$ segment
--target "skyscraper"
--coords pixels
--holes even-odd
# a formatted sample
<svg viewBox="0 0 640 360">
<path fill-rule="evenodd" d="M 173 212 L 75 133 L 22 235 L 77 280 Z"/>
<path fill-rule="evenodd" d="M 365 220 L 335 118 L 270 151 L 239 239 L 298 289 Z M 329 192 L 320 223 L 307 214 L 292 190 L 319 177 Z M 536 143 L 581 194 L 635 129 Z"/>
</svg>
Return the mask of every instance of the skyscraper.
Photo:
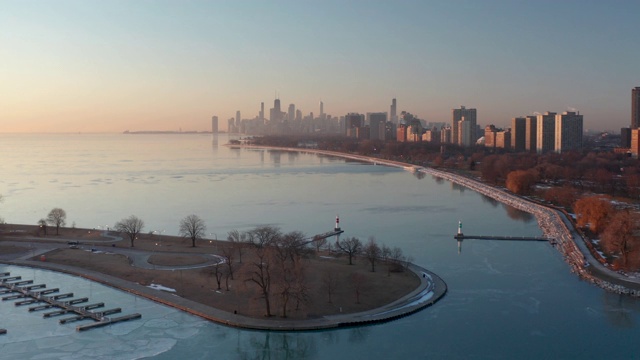
<svg viewBox="0 0 640 360">
<path fill-rule="evenodd" d="M 282 119 L 282 114 L 280 104 L 280 100 L 281 99 L 277 98 L 274 101 L 274 107 L 270 109 L 270 121 L 275 124 L 280 123 Z"/>
<path fill-rule="evenodd" d="M 367 116 L 369 118 L 370 134 L 370 140 L 385 140 L 385 126 L 387 119 L 387 113 L 368 113 Z"/>
<path fill-rule="evenodd" d="M 320 114 L 319 116 L 321 120 L 324 120 L 325 116 L 324 111 L 323 103 L 321 100 L 319 104 L 320 108 Z"/>
<path fill-rule="evenodd" d="M 239 110 L 236 112 L 235 125 L 238 130 L 240 128 L 241 118 L 241 112 Z"/>
<path fill-rule="evenodd" d="M 467 140 L 470 144 L 474 144 L 476 140 L 475 131 L 477 123 L 477 112 L 475 108 L 466 109 L 465 106 L 461 106 L 460 109 L 452 109 L 452 139 L 453 143 L 457 144 L 462 145 L 459 128 L 459 122 L 463 119 L 469 123 L 465 125 L 470 127 L 469 131 L 465 136 Z"/>
<path fill-rule="evenodd" d="M 264 114 L 264 102 L 261 102 L 261 106 L 259 114 L 259 119 L 262 125 L 263 123 L 264 125 L 264 119 L 265 121 Z"/>
<path fill-rule="evenodd" d="M 556 112 L 545 112 L 544 114 L 537 115 L 536 123 L 537 127 L 536 132 L 536 151 L 540 154 L 555 150 L 555 120 Z"/>
<path fill-rule="evenodd" d="M 390 107 L 390 121 L 395 124 L 397 124 L 398 123 L 397 108 L 396 98 L 392 98 L 392 103 Z"/>
<path fill-rule="evenodd" d="M 218 116 L 212 116 L 212 125 L 211 129 L 212 133 L 217 134 L 218 132 Z"/>
<path fill-rule="evenodd" d="M 537 151 L 537 116 L 527 116 L 525 122 L 525 150 L 529 152 L 533 152 Z"/>
<path fill-rule="evenodd" d="M 288 108 L 288 114 L 287 119 L 289 122 L 293 122 L 295 118 L 295 106 L 294 104 L 290 104 Z"/>
<path fill-rule="evenodd" d="M 564 151 L 580 149 L 582 148 L 583 131 L 583 116 L 575 112 L 564 112 L 560 114 L 555 115 L 555 152 L 560 153 Z"/>
<path fill-rule="evenodd" d="M 631 117 L 631 129 L 635 129 L 640 127 L 640 87 L 635 87 L 632 91 L 632 102 Z"/>
<path fill-rule="evenodd" d="M 517 152 L 521 152 L 525 150 L 526 140 L 526 119 L 523 117 L 512 118 L 511 128 L 512 130 L 511 139 L 511 143 L 513 150 Z"/>
</svg>

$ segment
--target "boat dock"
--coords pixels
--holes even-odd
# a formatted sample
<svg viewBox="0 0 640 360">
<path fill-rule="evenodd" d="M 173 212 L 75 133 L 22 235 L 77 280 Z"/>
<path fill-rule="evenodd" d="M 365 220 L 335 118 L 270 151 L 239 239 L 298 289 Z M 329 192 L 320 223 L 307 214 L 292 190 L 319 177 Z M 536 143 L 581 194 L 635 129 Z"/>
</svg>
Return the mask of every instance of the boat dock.
<svg viewBox="0 0 640 360">
<path fill-rule="evenodd" d="M 87 319 L 95 321 L 89 324 L 79 325 L 75 328 L 78 332 L 124 321 L 142 318 L 138 313 L 116 317 L 109 317 L 109 315 L 117 314 L 121 312 L 121 308 L 117 308 L 98 311 L 94 311 L 105 306 L 103 302 L 92 304 L 85 304 L 90 300 L 86 297 L 71 299 L 75 295 L 72 293 L 56 294 L 60 291 L 58 288 L 46 289 L 46 284 L 39 284 L 33 285 L 33 280 L 22 280 L 21 276 L 11 276 L 10 273 L 0 273 L 0 295 L 5 295 L 0 298 L 2 301 L 15 300 L 19 300 L 14 303 L 15 306 L 36 305 L 28 308 L 29 312 L 51 309 L 55 310 L 43 313 L 43 318 L 48 318 L 68 314 L 74 314 L 74 316 L 60 319 L 58 323 L 63 324 Z M 6 330 L 0 328 L 0 334 L 6 333 Z"/>
</svg>

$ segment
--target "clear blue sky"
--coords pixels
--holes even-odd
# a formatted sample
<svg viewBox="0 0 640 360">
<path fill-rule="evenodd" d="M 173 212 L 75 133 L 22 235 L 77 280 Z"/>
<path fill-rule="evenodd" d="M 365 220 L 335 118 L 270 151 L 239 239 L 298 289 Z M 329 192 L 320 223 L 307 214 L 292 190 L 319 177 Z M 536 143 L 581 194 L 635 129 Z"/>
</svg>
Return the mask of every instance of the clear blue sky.
<svg viewBox="0 0 640 360">
<path fill-rule="evenodd" d="M 578 109 L 585 117 L 585 128 L 618 130 L 630 123 L 630 89 L 640 85 L 640 33 L 638 29 L 639 1 L 332 1 L 132 1 L 90 0 L 64 1 L 0 0 L 0 132 L 27 131 L 50 131 L 73 132 L 140 130 L 209 130 L 210 116 L 218 114 L 222 125 L 240 109 L 244 119 L 257 116 L 261 100 L 268 112 L 277 91 L 284 109 L 292 102 L 306 114 L 319 112 L 318 102 L 322 99 L 326 113 L 337 116 L 352 112 L 388 111 L 392 97 L 398 98 L 398 107 L 429 121 L 450 121 L 452 108 L 462 105 L 478 108 L 478 124 L 508 125 L 511 117 L 539 112 Z"/>
</svg>

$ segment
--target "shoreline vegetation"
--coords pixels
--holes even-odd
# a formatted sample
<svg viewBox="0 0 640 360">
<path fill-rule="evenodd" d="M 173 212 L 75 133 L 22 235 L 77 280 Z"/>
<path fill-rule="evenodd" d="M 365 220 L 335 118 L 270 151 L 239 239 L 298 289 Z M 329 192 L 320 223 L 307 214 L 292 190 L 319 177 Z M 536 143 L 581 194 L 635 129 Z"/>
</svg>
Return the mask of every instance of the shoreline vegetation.
<svg viewBox="0 0 640 360">
<path fill-rule="evenodd" d="M 234 143 L 227 146 L 240 148 L 275 150 L 308 153 L 337 157 L 369 163 L 395 167 L 414 172 L 418 172 L 447 180 L 470 189 L 504 204 L 534 215 L 544 236 L 553 240 L 553 246 L 560 252 L 572 271 L 582 279 L 609 291 L 636 297 L 640 297 L 640 280 L 608 268 L 601 259 L 596 257 L 590 250 L 591 246 L 575 227 L 566 212 L 550 206 L 539 203 L 531 199 L 511 193 L 501 188 L 455 173 L 393 160 L 382 159 L 376 157 L 325 150 L 305 148 L 242 144 Z"/>
</svg>

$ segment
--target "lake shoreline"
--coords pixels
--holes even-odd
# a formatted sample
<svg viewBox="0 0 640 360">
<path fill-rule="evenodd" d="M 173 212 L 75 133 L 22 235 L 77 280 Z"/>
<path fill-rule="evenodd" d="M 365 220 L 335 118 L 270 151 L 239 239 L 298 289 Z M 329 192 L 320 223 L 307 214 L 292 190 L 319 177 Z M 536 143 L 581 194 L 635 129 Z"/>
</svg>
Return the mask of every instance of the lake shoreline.
<svg viewBox="0 0 640 360">
<path fill-rule="evenodd" d="M 283 151 L 309 153 L 330 156 L 400 168 L 411 172 L 420 172 L 444 179 L 470 189 L 504 204 L 534 215 L 544 236 L 554 240 L 554 247 L 560 252 L 572 271 L 582 279 L 609 291 L 636 297 L 640 297 L 640 279 L 632 278 L 608 268 L 595 258 L 586 245 L 586 241 L 575 228 L 573 222 L 568 219 L 566 214 L 557 209 L 508 192 L 504 189 L 489 185 L 480 181 L 450 172 L 401 162 L 360 155 L 317 149 L 263 146 L 243 144 L 239 145 L 235 144 L 226 146 L 241 148 L 267 149 Z"/>
</svg>

